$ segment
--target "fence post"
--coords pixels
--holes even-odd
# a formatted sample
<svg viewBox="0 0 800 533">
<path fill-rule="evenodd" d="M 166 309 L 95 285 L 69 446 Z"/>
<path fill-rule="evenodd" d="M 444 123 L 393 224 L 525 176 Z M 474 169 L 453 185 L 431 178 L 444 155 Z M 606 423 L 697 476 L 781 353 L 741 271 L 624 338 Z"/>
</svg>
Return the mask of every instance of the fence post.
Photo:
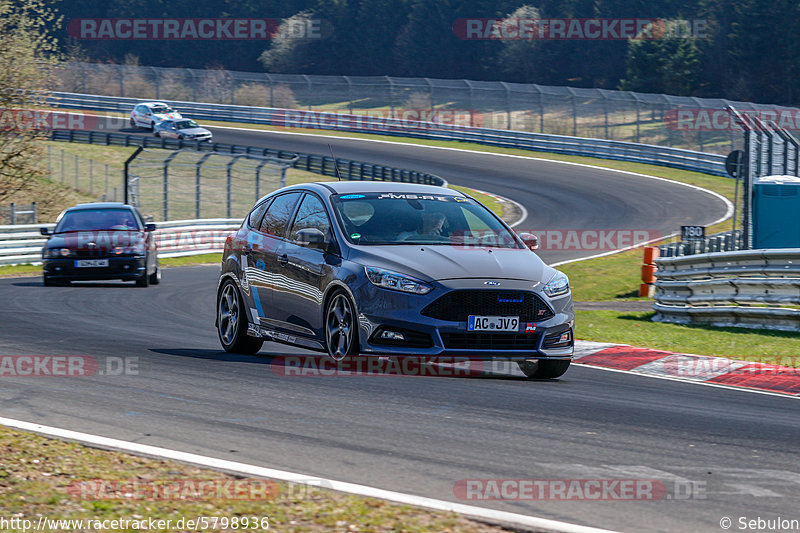
<svg viewBox="0 0 800 533">
<path fill-rule="evenodd" d="M 109 168 L 108 164 L 105 164 L 105 189 L 104 194 L 107 198 L 108 193 L 109 181 Z"/>
<path fill-rule="evenodd" d="M 129 193 L 128 189 L 129 177 L 129 168 L 130 164 L 139 154 L 143 150 L 143 146 L 138 146 L 134 153 L 126 160 L 124 164 L 123 175 L 123 199 L 125 204 L 129 204 Z M 115 201 L 116 199 L 116 188 L 115 190 Z"/>
<path fill-rule="evenodd" d="M 269 82 L 270 103 L 269 106 L 270 108 L 274 108 L 274 87 L 272 78 L 268 73 L 264 73 L 267 78 Z"/>
<path fill-rule="evenodd" d="M 164 221 L 169 220 L 169 167 L 170 162 L 181 152 L 179 151 L 175 151 L 165 159 L 163 169 L 163 205 Z"/>
<path fill-rule="evenodd" d="M 74 154 L 75 177 L 75 191 L 79 191 L 79 158 L 77 154 Z"/>
<path fill-rule="evenodd" d="M 196 162 L 195 177 L 195 185 L 196 189 L 195 193 L 196 213 L 196 217 L 197 219 L 201 218 L 201 167 L 204 163 L 215 152 L 209 152 L 202 157 Z"/>
<path fill-rule="evenodd" d="M 59 149 L 61 150 L 61 184 L 63 185 L 65 181 L 65 152 L 63 149 Z"/>
<path fill-rule="evenodd" d="M 232 187 L 232 167 L 238 157 L 233 156 L 226 166 L 227 183 L 226 186 L 227 191 L 226 198 L 226 207 L 227 218 L 231 218 Z"/>
<path fill-rule="evenodd" d="M 93 196 L 93 160 L 89 158 L 89 194 Z"/>
<path fill-rule="evenodd" d="M 38 209 L 36 201 L 33 201 L 31 205 L 31 209 L 33 216 L 33 224 L 37 224 L 38 222 Z"/>
<path fill-rule="evenodd" d="M 537 91 L 538 97 L 539 110 L 540 120 L 540 133 L 544 133 L 544 112 L 545 114 L 544 108 L 543 97 L 542 92 L 536 84 L 534 87 Z"/>
<path fill-rule="evenodd" d="M 15 204 L 13 201 L 10 205 L 10 224 L 12 225 L 16 224 L 16 215 Z"/>
<path fill-rule="evenodd" d="M 510 90 L 508 84 L 505 82 L 499 82 L 504 87 L 506 95 L 506 107 L 507 125 L 506 129 L 510 130 L 512 129 L 511 118 L 511 103 Z"/>
<path fill-rule="evenodd" d="M 348 106 L 349 112 L 352 116 L 353 112 L 353 100 L 352 87 L 352 83 L 349 77 L 350 76 L 343 76 L 344 80 L 347 82 L 348 86 L 348 101 L 349 105 Z"/>
<path fill-rule="evenodd" d="M 572 105 L 573 125 L 573 136 L 577 136 L 577 115 L 576 100 L 575 95 L 572 89 L 568 87 L 567 89 L 569 93 L 569 97 Z"/>
<path fill-rule="evenodd" d="M 390 118 L 395 118 L 395 105 L 394 84 L 392 80 L 389 76 L 384 76 L 389 85 L 390 107 Z"/>
</svg>

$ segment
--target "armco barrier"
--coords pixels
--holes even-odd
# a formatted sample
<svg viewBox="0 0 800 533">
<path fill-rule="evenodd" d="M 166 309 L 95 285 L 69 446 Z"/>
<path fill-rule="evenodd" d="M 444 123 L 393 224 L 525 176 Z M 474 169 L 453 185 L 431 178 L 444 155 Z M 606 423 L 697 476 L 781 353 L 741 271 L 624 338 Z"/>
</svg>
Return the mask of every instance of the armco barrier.
<svg viewBox="0 0 800 533">
<path fill-rule="evenodd" d="M 223 248 L 226 237 L 242 223 L 240 219 L 201 219 L 199 220 L 182 220 L 156 223 L 157 227 L 155 235 L 160 257 L 174 257 L 215 252 L 220 252 Z M 41 224 L 39 225 L 8 225 L 0 226 L 0 265 L 40 263 L 42 249 L 46 241 L 39 231 L 40 227 L 54 228 L 55 224 Z"/>
<path fill-rule="evenodd" d="M 678 257 L 661 257 L 655 261 L 658 266 L 654 309 L 657 313 L 652 320 L 677 323 L 701 323 L 714 325 L 800 331 L 800 248 L 788 249 L 751 250 L 701 254 Z"/>
<path fill-rule="evenodd" d="M 462 126 L 456 125 L 379 117 L 297 110 L 164 100 L 185 115 L 194 119 L 263 124 L 283 127 L 321 129 L 440 140 L 454 140 L 519 149 L 652 164 L 722 176 L 727 176 L 724 166 L 725 156 L 676 148 L 618 141 Z M 57 92 L 48 100 L 53 107 L 123 113 L 129 113 L 139 99 Z"/>
<path fill-rule="evenodd" d="M 152 148 L 174 150 L 183 149 L 230 154 L 247 154 L 284 159 L 295 168 L 327 176 L 336 177 L 338 168 L 338 175 L 347 180 L 393 181 L 443 186 L 447 183 L 443 178 L 427 173 L 359 161 L 355 161 L 321 155 L 309 154 L 258 147 L 211 142 L 202 142 L 139 136 L 130 134 L 75 130 L 54 130 L 51 134 L 51 139 L 55 141 L 122 146 L 141 146 L 145 148 Z"/>
</svg>

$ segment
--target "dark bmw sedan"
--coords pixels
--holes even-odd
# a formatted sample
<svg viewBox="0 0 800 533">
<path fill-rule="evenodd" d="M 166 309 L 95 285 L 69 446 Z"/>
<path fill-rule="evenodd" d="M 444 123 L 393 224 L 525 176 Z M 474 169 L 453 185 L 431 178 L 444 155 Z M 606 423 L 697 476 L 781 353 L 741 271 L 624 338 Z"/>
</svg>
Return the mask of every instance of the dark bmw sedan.
<svg viewBox="0 0 800 533">
<path fill-rule="evenodd" d="M 67 284 L 72 281 L 91 280 L 112 280 L 135 281 L 138 286 L 146 286 L 159 283 L 161 278 L 155 240 L 152 233 L 155 229 L 155 224 L 145 224 L 141 215 L 135 207 L 117 202 L 80 204 L 61 213 L 52 232 L 47 228 L 41 228 L 41 234 L 49 237 L 42 251 L 44 285 Z"/>
<path fill-rule="evenodd" d="M 289 186 L 260 199 L 237 231 L 227 238 L 217 294 L 216 323 L 221 344 L 229 352 L 256 353 L 267 339 L 325 352 L 336 361 L 354 355 L 440 357 L 463 356 L 475 359 L 514 359 L 529 378 L 553 378 L 564 374 L 572 360 L 574 313 L 569 283 L 564 274 L 544 264 L 532 249 L 536 247 L 536 236 L 516 233 L 486 207 L 470 197 L 448 188 L 387 182 L 328 182 Z"/>
</svg>

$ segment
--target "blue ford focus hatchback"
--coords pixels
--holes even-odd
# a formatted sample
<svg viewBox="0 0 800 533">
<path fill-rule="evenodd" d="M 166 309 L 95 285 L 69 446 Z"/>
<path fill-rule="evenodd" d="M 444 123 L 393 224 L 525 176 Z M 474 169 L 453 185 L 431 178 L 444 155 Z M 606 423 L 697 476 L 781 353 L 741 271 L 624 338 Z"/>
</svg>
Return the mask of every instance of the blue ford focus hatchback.
<svg viewBox="0 0 800 533">
<path fill-rule="evenodd" d="M 567 371 L 573 355 L 574 310 L 568 279 L 564 274 L 544 264 L 534 251 L 537 237 L 523 233 L 518 235 L 484 205 L 455 190 L 434 186 L 386 182 L 327 182 L 288 186 L 259 199 L 238 230 L 226 239 L 217 294 L 216 323 L 221 346 L 229 352 L 256 353 L 266 339 L 324 352 L 337 361 L 352 355 L 439 357 L 465 356 L 470 358 L 515 360 L 529 378 L 555 378 Z"/>
</svg>

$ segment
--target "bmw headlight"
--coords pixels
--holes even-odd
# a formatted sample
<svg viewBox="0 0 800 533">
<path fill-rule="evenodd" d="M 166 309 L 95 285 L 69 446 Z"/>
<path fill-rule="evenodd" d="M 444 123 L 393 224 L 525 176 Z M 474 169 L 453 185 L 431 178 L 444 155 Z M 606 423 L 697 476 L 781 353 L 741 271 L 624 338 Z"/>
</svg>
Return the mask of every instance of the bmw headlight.
<svg viewBox="0 0 800 533">
<path fill-rule="evenodd" d="M 426 294 L 432 290 L 431 286 L 419 280 L 396 272 L 374 267 L 365 267 L 366 274 L 370 281 L 375 285 L 382 288 L 416 294 Z"/>
<path fill-rule="evenodd" d="M 112 251 L 116 255 L 126 254 L 127 255 L 131 254 L 133 255 L 140 256 L 145 254 L 145 247 L 144 243 L 140 242 L 132 246 L 118 246 L 114 247 Z"/>
<path fill-rule="evenodd" d="M 48 248 L 46 252 L 45 257 L 51 257 L 49 258 L 60 257 L 67 257 L 72 255 L 72 251 L 68 248 Z"/>
<path fill-rule="evenodd" d="M 543 291 L 551 298 L 567 294 L 570 290 L 569 281 L 566 275 L 559 271 L 557 271 L 556 275 L 543 287 Z"/>
</svg>

